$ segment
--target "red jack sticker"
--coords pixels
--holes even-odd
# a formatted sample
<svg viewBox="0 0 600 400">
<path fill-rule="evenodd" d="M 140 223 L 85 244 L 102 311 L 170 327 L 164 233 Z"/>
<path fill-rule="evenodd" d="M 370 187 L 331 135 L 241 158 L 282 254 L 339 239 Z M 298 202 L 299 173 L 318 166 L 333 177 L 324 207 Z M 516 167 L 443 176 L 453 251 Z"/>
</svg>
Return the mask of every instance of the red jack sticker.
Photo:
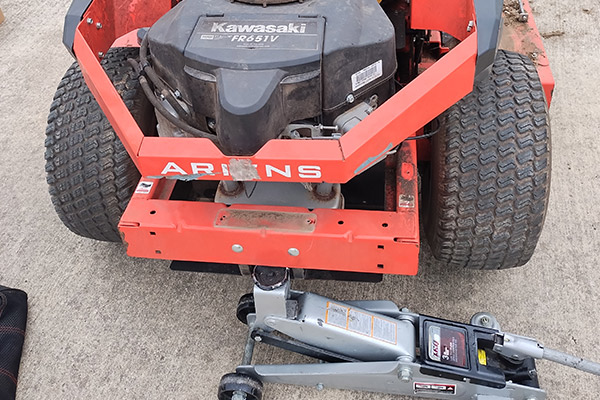
<svg viewBox="0 0 600 400">
<path fill-rule="evenodd" d="M 426 383 L 416 382 L 414 384 L 414 394 L 439 394 L 456 395 L 456 385 L 452 384 L 427 383 Z"/>
</svg>

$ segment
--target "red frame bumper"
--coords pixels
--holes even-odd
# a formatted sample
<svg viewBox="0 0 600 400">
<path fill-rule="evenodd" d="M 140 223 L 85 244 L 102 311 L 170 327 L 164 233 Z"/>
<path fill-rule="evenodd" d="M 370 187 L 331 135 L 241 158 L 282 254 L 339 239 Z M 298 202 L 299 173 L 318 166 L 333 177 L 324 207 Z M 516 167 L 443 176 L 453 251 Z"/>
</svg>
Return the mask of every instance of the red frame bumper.
<svg viewBox="0 0 600 400">
<path fill-rule="evenodd" d="M 397 192 L 401 198 L 395 212 L 321 209 L 310 210 L 299 208 L 234 205 L 228 208 L 225 204 L 167 200 L 173 187 L 172 181 L 141 179 L 153 188 L 146 194 L 135 194 L 121 220 L 119 227 L 128 246 L 128 255 L 139 257 L 256 265 L 264 265 L 360 272 L 415 275 L 417 271 L 419 248 L 419 235 L 417 195 L 416 144 L 412 141 L 402 144 L 398 158 Z"/>
</svg>

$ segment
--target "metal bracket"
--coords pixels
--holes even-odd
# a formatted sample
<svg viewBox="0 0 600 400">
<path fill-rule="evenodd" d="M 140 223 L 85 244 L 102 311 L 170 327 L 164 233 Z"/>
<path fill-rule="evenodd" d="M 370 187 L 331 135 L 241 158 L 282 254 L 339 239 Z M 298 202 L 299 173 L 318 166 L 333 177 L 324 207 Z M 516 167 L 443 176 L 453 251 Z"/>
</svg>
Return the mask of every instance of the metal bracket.
<svg viewBox="0 0 600 400">
<path fill-rule="evenodd" d="M 505 388 L 499 389 L 478 385 L 473 383 L 423 375 L 420 371 L 420 365 L 415 363 L 407 363 L 398 361 L 380 362 L 338 363 L 285 365 L 242 365 L 237 368 L 236 372 L 254 377 L 268 383 L 280 383 L 314 387 L 319 388 L 334 388 L 402 395 L 443 399 L 451 397 L 457 400 L 488 399 L 501 400 L 542 400 L 547 397 L 542 390 L 514 384 L 509 381 Z"/>
<path fill-rule="evenodd" d="M 520 22 L 527 22 L 529 18 L 529 14 L 527 12 L 524 8 L 524 5 L 522 0 L 518 0 L 519 6 L 519 18 L 518 18 Z"/>
</svg>

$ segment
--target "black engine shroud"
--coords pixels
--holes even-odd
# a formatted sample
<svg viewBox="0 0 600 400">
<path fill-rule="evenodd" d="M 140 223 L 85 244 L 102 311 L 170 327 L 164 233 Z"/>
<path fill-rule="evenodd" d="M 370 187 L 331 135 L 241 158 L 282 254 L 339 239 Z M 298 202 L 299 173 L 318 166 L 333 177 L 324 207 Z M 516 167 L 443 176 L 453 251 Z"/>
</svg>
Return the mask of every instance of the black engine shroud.
<svg viewBox="0 0 600 400">
<path fill-rule="evenodd" d="M 349 100 L 361 101 L 375 95 L 383 102 L 394 93 L 393 77 L 396 70 L 395 28 L 376 0 L 315 0 L 264 7 L 221 0 L 184 0 L 155 23 L 148 32 L 149 45 L 153 66 L 158 74 L 191 105 L 195 124 L 201 129 L 208 130 L 212 119 L 223 152 L 232 155 L 252 155 L 269 140 L 278 137 L 289 123 L 306 120 L 330 125 L 336 117 L 353 106 Z"/>
</svg>

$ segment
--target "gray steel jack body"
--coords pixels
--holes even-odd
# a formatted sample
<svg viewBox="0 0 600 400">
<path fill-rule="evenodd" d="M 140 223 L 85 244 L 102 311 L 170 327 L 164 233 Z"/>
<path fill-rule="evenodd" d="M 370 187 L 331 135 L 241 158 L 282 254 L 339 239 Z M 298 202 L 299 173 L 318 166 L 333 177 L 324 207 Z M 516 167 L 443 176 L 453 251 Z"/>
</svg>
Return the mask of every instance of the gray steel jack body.
<svg viewBox="0 0 600 400">
<path fill-rule="evenodd" d="M 545 347 L 533 339 L 501 332 L 494 317 L 484 313 L 476 314 L 471 321 L 471 325 L 448 322 L 458 333 L 450 333 L 450 338 L 459 343 L 461 328 L 470 333 L 480 330 L 493 338 L 483 354 L 483 359 L 468 362 L 471 373 L 461 377 L 456 366 L 443 364 L 444 354 L 436 364 L 435 340 L 439 340 L 436 332 L 445 329 L 443 320 L 433 320 L 427 331 L 432 333 L 427 342 L 422 341 L 424 316 L 400 309 L 391 301 L 337 301 L 310 293 L 291 290 L 287 272 L 280 282 L 265 285 L 255 278 L 254 296 L 255 312 L 248 313 L 247 320 L 250 331 L 242 364 L 236 370 L 238 374 L 243 374 L 264 382 L 311 386 L 318 389 L 333 388 L 385 393 L 430 398 L 440 398 L 487 400 L 516 399 L 521 400 L 546 399 L 546 393 L 537 387 L 537 373 L 532 359 L 530 369 L 524 372 L 530 374 L 535 384 L 522 384 L 523 379 L 508 379 L 493 383 L 478 378 L 475 363 L 486 365 L 486 356 L 517 364 L 527 359 L 544 358 Z M 262 342 L 329 361 L 311 364 L 271 365 L 252 365 L 251 361 L 255 342 Z M 482 351 L 475 342 L 465 339 L 467 349 L 455 351 L 459 360 L 461 355 L 468 356 L 471 344 L 475 355 Z M 598 365 L 591 363 L 588 367 L 594 367 L 588 372 L 594 372 Z"/>
</svg>

